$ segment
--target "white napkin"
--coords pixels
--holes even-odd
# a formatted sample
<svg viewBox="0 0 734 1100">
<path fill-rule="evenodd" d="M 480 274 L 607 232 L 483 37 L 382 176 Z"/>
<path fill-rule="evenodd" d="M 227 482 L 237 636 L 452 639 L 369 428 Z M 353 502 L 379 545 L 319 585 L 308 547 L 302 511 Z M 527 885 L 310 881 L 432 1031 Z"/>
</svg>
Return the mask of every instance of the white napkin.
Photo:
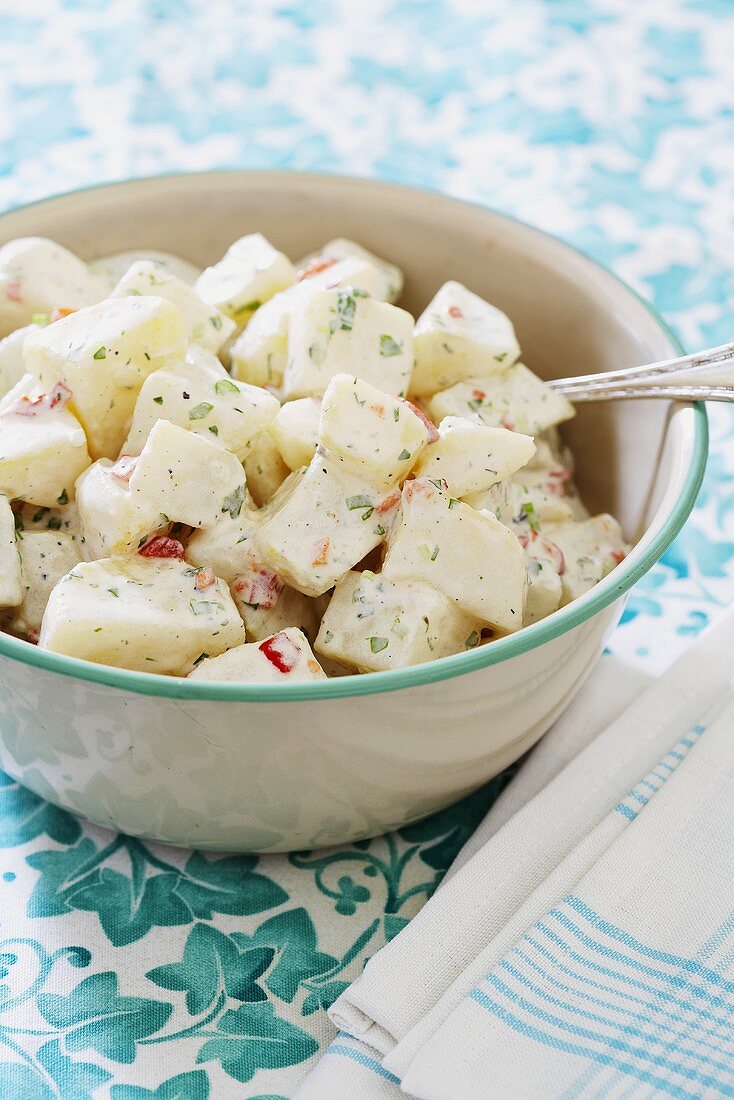
<svg viewBox="0 0 734 1100">
<path fill-rule="evenodd" d="M 652 949 L 691 959 L 701 944 L 691 935 L 701 916 L 667 927 L 665 917 L 671 911 L 687 912 L 694 903 L 685 882 L 693 849 L 676 860 L 675 896 L 643 889 L 654 855 L 665 856 L 659 840 L 674 830 L 681 815 L 689 815 L 697 827 L 690 837 L 693 846 L 712 823 L 699 796 L 700 776 L 725 749 L 725 719 L 718 719 L 694 750 L 694 740 L 729 691 L 734 616 L 727 616 L 574 758 L 576 747 L 588 740 L 604 706 L 632 692 L 631 674 L 603 666 L 520 773 L 457 861 L 458 869 L 404 931 L 371 960 L 363 974 L 332 1007 L 332 1019 L 356 1039 L 339 1037 L 296 1095 L 300 1100 L 405 1096 L 465 1100 L 474 1096 L 563 1096 L 568 1075 L 599 1072 L 599 1058 L 582 1044 L 570 1054 L 568 1036 L 554 1044 L 520 1014 L 518 1004 L 530 1003 L 527 972 L 517 978 L 519 957 L 539 981 L 537 957 L 530 962 L 526 935 L 547 935 L 548 920 L 580 925 L 575 905 L 597 914 Z M 719 880 L 729 872 L 724 860 L 707 865 L 710 891 L 723 892 Z M 569 961 L 554 957 L 542 982 L 568 985 L 560 970 Z M 691 755 L 663 799 L 656 793 L 691 749 Z M 607 1050 L 607 1073 L 625 1074 Z M 721 798 L 716 809 L 721 830 L 728 819 Z M 548 1017 L 548 1005 L 539 994 L 534 1009 Z M 624 915 L 614 907 L 620 895 L 628 900 Z M 654 807 L 657 826 L 647 826 Z M 554 1001 L 554 1019 L 563 1013 Z M 734 823 L 734 801 L 727 813 Z"/>
</svg>

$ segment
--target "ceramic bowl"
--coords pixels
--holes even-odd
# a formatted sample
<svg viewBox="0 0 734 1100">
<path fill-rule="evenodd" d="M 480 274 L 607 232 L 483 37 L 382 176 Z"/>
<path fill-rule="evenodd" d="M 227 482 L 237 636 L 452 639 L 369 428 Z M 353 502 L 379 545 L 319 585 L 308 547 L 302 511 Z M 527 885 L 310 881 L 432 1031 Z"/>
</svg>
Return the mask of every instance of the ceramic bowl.
<svg viewBox="0 0 734 1100">
<path fill-rule="evenodd" d="M 488 646 L 409 669 L 283 687 L 192 682 L 107 668 L 47 652 L 0 634 L 0 767 L 54 804 L 129 834 L 211 850 L 282 851 L 351 842 L 413 821 L 459 799 L 519 757 L 543 734 L 589 674 L 621 612 L 625 593 L 658 559 L 689 515 L 703 474 L 708 440 L 704 408 L 655 401 L 582 407 L 565 434 L 576 453 L 580 488 L 591 510 L 609 510 L 619 517 L 634 548 L 626 560 L 587 595 L 538 624 Z M 646 304 L 614 276 L 555 239 L 487 209 L 414 189 L 357 179 L 277 172 L 223 172 L 139 180 L 58 196 L 0 216 L 0 242 L 23 235 L 49 235 L 87 259 L 135 247 L 175 251 L 201 266 L 216 260 L 235 237 L 258 229 L 293 258 L 308 253 L 329 237 L 348 236 L 398 264 L 406 271 L 405 307 L 417 313 L 445 279 L 458 279 L 506 311 L 515 323 L 526 363 L 546 378 L 601 371 L 663 358 L 681 351 L 671 333 Z"/>
</svg>

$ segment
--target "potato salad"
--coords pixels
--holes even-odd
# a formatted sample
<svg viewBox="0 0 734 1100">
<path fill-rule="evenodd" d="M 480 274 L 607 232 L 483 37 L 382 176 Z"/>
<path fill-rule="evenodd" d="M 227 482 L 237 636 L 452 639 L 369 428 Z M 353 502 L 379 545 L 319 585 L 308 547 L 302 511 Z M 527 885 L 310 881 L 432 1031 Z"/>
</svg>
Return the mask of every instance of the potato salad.
<svg viewBox="0 0 734 1100">
<path fill-rule="evenodd" d="M 203 272 L 182 258 L 159 252 L 129 252 L 88 262 L 43 237 L 16 239 L 0 248 L 0 611 L 2 629 L 44 650 L 119 668 L 206 681 L 280 683 L 402 668 L 470 650 L 536 622 L 585 593 L 621 562 L 629 548 L 612 515 L 589 516 L 574 484 L 572 459 L 557 430 L 575 411 L 524 364 L 512 320 L 455 280 L 444 283 L 417 319 L 398 305 L 403 284 L 401 269 L 349 239 L 335 239 L 295 264 L 258 232 L 236 240 L 223 257 Z"/>
</svg>

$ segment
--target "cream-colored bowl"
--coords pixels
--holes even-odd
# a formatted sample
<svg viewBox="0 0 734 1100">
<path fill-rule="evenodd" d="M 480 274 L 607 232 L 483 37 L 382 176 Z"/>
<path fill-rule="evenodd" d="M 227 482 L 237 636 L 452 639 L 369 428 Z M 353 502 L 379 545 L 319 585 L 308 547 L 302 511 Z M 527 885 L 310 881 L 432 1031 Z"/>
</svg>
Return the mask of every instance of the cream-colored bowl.
<svg viewBox="0 0 734 1100">
<path fill-rule="evenodd" d="M 579 485 L 590 508 L 615 512 L 635 546 L 628 558 L 585 597 L 532 627 L 483 648 L 410 669 L 287 687 L 201 683 L 112 669 L 40 651 L 29 644 L 0 634 L 0 766 L 32 790 L 60 806 L 129 834 L 208 849 L 276 851 L 327 845 L 373 835 L 435 811 L 476 788 L 527 750 L 551 724 L 589 673 L 620 613 L 625 591 L 648 570 L 676 534 L 691 510 L 705 464 L 707 429 L 703 407 L 639 401 L 582 408 L 566 434 L 577 455 Z M 670 332 L 644 302 L 608 272 L 556 240 L 489 210 L 434 194 L 383 183 L 298 173 L 228 172 L 166 177 L 111 185 L 42 201 L 0 216 L 0 242 L 23 235 L 49 235 L 88 259 L 131 247 L 172 250 L 203 266 L 219 257 L 234 238 L 257 229 L 294 258 L 307 253 L 329 237 L 349 236 L 400 265 L 406 272 L 405 306 L 417 313 L 446 279 L 458 279 L 508 313 L 515 323 L 527 364 L 545 378 L 623 367 L 672 355 L 679 350 Z"/>
</svg>

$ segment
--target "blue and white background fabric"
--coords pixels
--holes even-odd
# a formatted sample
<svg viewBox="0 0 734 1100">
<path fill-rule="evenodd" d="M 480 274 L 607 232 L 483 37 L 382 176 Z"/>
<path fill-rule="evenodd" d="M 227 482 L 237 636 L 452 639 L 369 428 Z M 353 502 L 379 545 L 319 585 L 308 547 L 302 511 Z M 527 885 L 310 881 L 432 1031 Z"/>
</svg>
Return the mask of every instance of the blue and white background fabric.
<svg viewBox="0 0 734 1100">
<path fill-rule="evenodd" d="M 179 169 L 286 167 L 354 173 L 432 187 L 490 204 L 560 235 L 610 266 L 662 311 L 688 347 L 731 339 L 734 292 L 734 4 L 722 0 L 520 0 L 512 5 L 473 0 L 309 0 L 258 0 L 23 0 L 0 0 L 0 208 L 89 183 Z M 333 1033 L 323 1009 L 421 906 L 493 799 L 493 789 L 419 826 L 347 849 L 289 857 L 216 859 L 150 846 L 82 825 L 0 778 L 0 1097 L 136 1100 L 145 1097 L 288 1097 Z M 734 589 L 734 423 L 728 409 L 712 409 L 712 457 L 698 508 L 679 541 L 635 590 L 611 648 L 626 661 L 657 673 L 731 600 Z"/>
</svg>

